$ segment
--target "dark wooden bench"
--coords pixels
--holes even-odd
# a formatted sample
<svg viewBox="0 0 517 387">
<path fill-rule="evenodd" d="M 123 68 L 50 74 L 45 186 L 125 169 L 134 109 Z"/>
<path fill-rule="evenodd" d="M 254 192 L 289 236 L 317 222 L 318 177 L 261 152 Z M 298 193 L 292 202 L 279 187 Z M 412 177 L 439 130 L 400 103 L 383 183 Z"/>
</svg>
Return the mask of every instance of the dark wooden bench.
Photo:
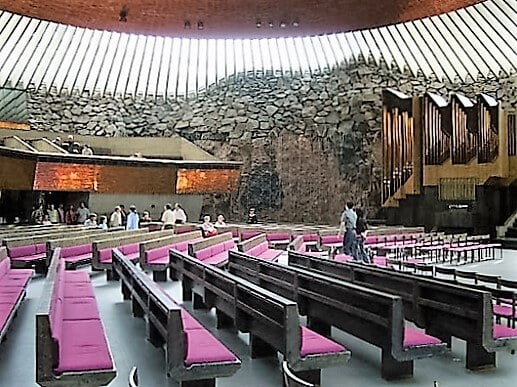
<svg viewBox="0 0 517 387">
<path fill-rule="evenodd" d="M 243 252 L 255 257 L 266 260 L 271 261 L 275 261 L 285 251 L 274 249 L 270 249 L 266 234 L 260 234 L 244 241 L 237 243 L 237 250 Z"/>
<path fill-rule="evenodd" d="M 229 265 L 230 272 L 258 285 L 297 302 L 301 313 L 307 316 L 309 328 L 329 337 L 331 325 L 380 348 L 382 352 L 381 373 L 383 378 L 388 380 L 405 378 L 413 376 L 413 360 L 439 355 L 445 352 L 446 344 L 414 328 L 406 327 L 404 319 L 402 299 L 397 296 L 363 287 L 298 268 L 258 260 L 253 257 L 237 252 L 230 252 Z"/>
<path fill-rule="evenodd" d="M 130 235 L 114 236 L 110 237 L 101 239 L 94 240 L 92 244 L 92 266 L 93 270 L 105 270 L 108 281 L 113 279 L 112 260 L 112 250 L 116 247 L 131 260 L 138 261 L 140 253 L 140 243 L 152 239 L 166 236 L 172 234 L 172 230 L 149 232 L 148 228 L 142 228 L 144 229 L 134 230 Z"/>
<path fill-rule="evenodd" d="M 123 298 L 131 300 L 133 316 L 138 317 L 147 316 L 147 337 L 152 344 L 159 347 L 164 345 L 166 361 L 167 373 L 171 378 L 185 387 L 215 387 L 217 378 L 233 375 L 240 367 L 240 360 L 196 320 L 175 302 L 170 296 L 129 260 L 115 248 L 113 252 L 113 266 L 120 279 Z"/>
<path fill-rule="evenodd" d="M 36 382 L 41 386 L 97 386 L 106 385 L 116 377 L 116 371 L 112 356 L 97 306 L 93 289 L 87 271 L 65 271 L 64 261 L 56 259 L 52 261 L 42 292 L 40 306 L 36 315 Z"/>
<path fill-rule="evenodd" d="M 209 264 L 220 267 L 224 267 L 228 261 L 228 251 L 237 249 L 231 233 L 224 233 L 188 244 L 188 253 L 189 255 Z"/>
<path fill-rule="evenodd" d="M 26 295 L 26 289 L 34 271 L 28 269 L 22 270 L 15 270 L 11 269 L 11 264 L 5 247 L 0 247 L 0 344 L 5 338 L 8 330 L 12 322 L 15 317 L 20 306 Z"/>
<path fill-rule="evenodd" d="M 517 346 L 517 330 L 495 323 L 490 293 L 454 284 L 377 267 L 369 267 L 352 263 L 344 263 L 327 260 L 289 251 L 289 265 L 305 268 L 360 285 L 401 296 L 403 300 L 405 317 L 420 327 L 425 329 L 428 334 L 440 338 L 443 342 L 451 343 L 451 336 L 467 341 L 466 365 L 468 369 L 475 370 L 496 367 L 496 351 L 504 349 L 514 350 Z"/>
<path fill-rule="evenodd" d="M 169 261 L 169 250 L 172 248 L 182 252 L 187 252 L 189 243 L 203 240 L 200 230 L 189 232 L 151 239 L 140 243 L 139 250 L 139 261 L 141 269 L 148 271 L 152 271 L 154 281 L 166 281 L 166 273 L 170 266 Z M 170 277 L 174 281 L 176 277 L 173 270 L 171 268 Z"/>
<path fill-rule="evenodd" d="M 343 364 L 350 358 L 350 352 L 340 345 L 300 325 L 300 318 L 296 302 L 292 301 L 223 270 L 171 249 L 171 264 L 176 270 L 182 281 L 183 301 L 193 300 L 193 307 L 215 307 L 218 321 L 218 328 L 234 326 L 243 333 L 250 333 L 251 358 L 275 356 L 280 352 L 293 370 L 301 377 L 318 384 L 321 377 L 321 368 Z"/>
</svg>

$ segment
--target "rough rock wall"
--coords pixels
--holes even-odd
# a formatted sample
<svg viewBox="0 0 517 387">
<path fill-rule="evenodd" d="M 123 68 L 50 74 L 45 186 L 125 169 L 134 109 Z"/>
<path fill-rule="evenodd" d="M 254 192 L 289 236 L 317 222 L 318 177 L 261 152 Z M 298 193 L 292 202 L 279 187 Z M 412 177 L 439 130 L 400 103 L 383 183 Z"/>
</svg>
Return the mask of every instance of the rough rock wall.
<svg viewBox="0 0 517 387">
<path fill-rule="evenodd" d="M 494 93 L 508 105 L 517 101 L 516 76 L 453 83 L 427 79 L 373 64 L 355 63 L 321 74 L 276 77 L 272 74 L 233 77 L 219 82 L 197 97 L 184 100 L 167 100 L 154 98 L 67 94 L 58 94 L 52 90 L 33 91 L 29 100 L 30 123 L 35 129 L 105 136 L 163 136 L 180 135 L 222 159 L 244 162 L 239 192 L 230 196 L 210 196 L 205 199 L 205 211 L 212 213 L 221 211 L 232 219 L 243 219 L 248 207 L 257 207 L 261 219 L 307 222 L 336 222 L 346 200 L 351 199 L 366 207 L 370 216 L 374 216 L 380 205 L 381 158 L 380 154 L 381 90 L 387 87 L 393 87 L 410 94 L 421 95 L 427 90 L 445 95 L 454 90 L 471 96 L 479 92 Z"/>
</svg>

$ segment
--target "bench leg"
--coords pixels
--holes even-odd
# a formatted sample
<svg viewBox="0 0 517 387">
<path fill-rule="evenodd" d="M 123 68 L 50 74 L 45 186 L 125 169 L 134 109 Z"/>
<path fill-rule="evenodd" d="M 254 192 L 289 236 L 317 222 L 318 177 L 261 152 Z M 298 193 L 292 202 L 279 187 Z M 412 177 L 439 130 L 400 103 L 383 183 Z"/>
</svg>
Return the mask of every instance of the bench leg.
<svg viewBox="0 0 517 387">
<path fill-rule="evenodd" d="M 134 317 L 144 318 L 144 310 L 138 302 L 134 296 L 131 301 L 132 301 L 132 312 Z"/>
<path fill-rule="evenodd" d="M 432 329 L 426 329 L 426 334 L 433 336 L 439 339 L 443 342 L 447 344 L 447 348 L 450 349 L 452 348 L 452 337 L 449 335 L 436 331 L 435 331 Z"/>
<path fill-rule="evenodd" d="M 122 280 L 121 285 L 121 289 L 123 297 L 124 300 L 128 300 L 131 298 L 131 294 L 130 290 L 124 282 Z"/>
<path fill-rule="evenodd" d="M 172 281 L 178 281 L 178 277 L 176 269 L 175 269 L 171 267 L 169 269 L 169 279 Z"/>
<path fill-rule="evenodd" d="M 252 359 L 266 357 L 270 357 L 277 356 L 277 350 L 269 344 L 257 336 L 250 334 L 251 357 Z"/>
<path fill-rule="evenodd" d="M 219 329 L 226 329 L 231 328 L 234 326 L 233 319 L 228 316 L 224 313 L 219 310 L 216 310 L 216 315 L 217 321 L 216 328 Z"/>
<path fill-rule="evenodd" d="M 470 370 L 481 370 L 495 368 L 496 366 L 496 356 L 495 352 L 489 352 L 484 349 L 480 344 L 467 342 L 466 357 L 466 368 Z"/>
<path fill-rule="evenodd" d="M 303 380 L 309 383 L 319 386 L 321 385 L 321 372 L 320 368 L 315 370 L 307 370 L 294 372 L 294 374 Z"/>
<path fill-rule="evenodd" d="M 45 262 L 37 262 L 35 265 L 35 272 L 36 274 L 40 274 L 44 276 L 46 276 L 48 271 L 48 268 Z"/>
<path fill-rule="evenodd" d="M 192 301 L 192 290 L 186 281 L 183 278 L 182 285 L 182 298 L 184 302 L 191 301 Z"/>
<path fill-rule="evenodd" d="M 331 336 L 331 325 L 330 325 L 319 319 L 314 317 L 308 317 L 307 320 L 307 324 L 308 328 L 324 336 L 329 337 Z"/>
<path fill-rule="evenodd" d="M 413 375 L 413 361 L 404 361 L 400 362 L 393 358 L 389 350 L 382 349 L 381 371 L 381 375 L 383 379 L 388 380 L 411 378 Z"/>
<path fill-rule="evenodd" d="M 196 380 L 182 381 L 180 385 L 182 387 L 215 387 L 216 385 L 216 379 L 214 378 L 212 379 L 206 379 Z"/>
<path fill-rule="evenodd" d="M 203 298 L 199 295 L 195 293 L 194 292 L 193 299 L 193 309 L 207 309 L 206 305 L 204 303 Z"/>
<path fill-rule="evenodd" d="M 107 269 L 106 272 L 106 277 L 107 281 L 117 281 L 121 278 L 120 277 L 116 271 L 112 269 Z"/>
<path fill-rule="evenodd" d="M 158 330 L 152 322 L 148 321 L 146 326 L 147 332 L 147 337 L 149 341 L 153 346 L 158 347 L 159 347 L 163 345 L 164 341 Z"/>
<path fill-rule="evenodd" d="M 165 270 L 161 270 L 163 271 L 153 271 L 153 280 L 156 282 L 166 282 L 167 280 L 167 274 Z"/>
</svg>

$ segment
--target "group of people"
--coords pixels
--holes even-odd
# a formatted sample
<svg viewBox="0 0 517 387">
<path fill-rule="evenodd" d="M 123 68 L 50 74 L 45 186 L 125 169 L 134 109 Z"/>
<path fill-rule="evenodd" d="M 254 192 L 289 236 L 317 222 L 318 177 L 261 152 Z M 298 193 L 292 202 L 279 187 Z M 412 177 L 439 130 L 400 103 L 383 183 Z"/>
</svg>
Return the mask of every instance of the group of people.
<svg viewBox="0 0 517 387">
<path fill-rule="evenodd" d="M 364 246 L 365 237 L 365 233 L 367 229 L 367 224 L 364 215 L 364 211 L 360 208 L 354 209 L 354 204 L 351 202 L 347 202 L 345 209 L 341 215 L 340 224 L 340 235 L 344 235 L 343 242 L 343 253 L 352 256 L 355 261 L 367 263 L 371 263 L 370 258 Z"/>
<path fill-rule="evenodd" d="M 85 144 L 81 145 L 79 142 L 75 141 L 73 135 L 68 135 L 67 140 L 63 142 L 60 137 L 56 137 L 52 142 L 65 150 L 69 153 L 86 155 L 88 156 L 93 155 L 93 149 L 89 145 Z"/>
</svg>

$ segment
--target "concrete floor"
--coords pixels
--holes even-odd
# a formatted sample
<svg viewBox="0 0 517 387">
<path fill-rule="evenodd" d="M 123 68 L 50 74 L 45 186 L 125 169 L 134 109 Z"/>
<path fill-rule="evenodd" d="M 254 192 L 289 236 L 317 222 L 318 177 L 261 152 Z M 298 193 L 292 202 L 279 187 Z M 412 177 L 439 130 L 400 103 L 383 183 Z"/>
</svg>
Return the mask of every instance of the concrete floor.
<svg viewBox="0 0 517 387">
<path fill-rule="evenodd" d="M 442 357 L 416 360 L 414 378 L 396 382 L 386 382 L 380 376 L 380 350 L 335 329 L 332 336 L 352 351 L 352 357 L 348 365 L 322 370 L 322 386 L 371 386 L 394 385 L 431 387 L 436 380 L 441 387 L 487 386 L 510 387 L 517 386 L 517 357 L 505 352 L 497 353 L 497 369 L 487 372 L 475 373 L 465 370 L 465 352 L 464 343 L 457 340 L 453 341 L 453 350 Z M 95 272 L 91 274 L 100 311 L 114 357 L 118 373 L 110 387 L 127 387 L 127 375 L 134 364 L 138 367 L 140 382 L 142 387 L 172 386 L 165 375 L 163 351 L 154 347 L 145 340 L 145 325 L 143 320 L 131 317 L 129 302 L 122 302 L 119 283 L 106 281 L 104 273 Z M 35 387 L 35 315 L 44 278 L 34 278 L 29 286 L 27 298 L 19 311 L 5 342 L 0 345 L 0 387 Z M 197 310 L 191 313 L 235 352 L 242 362 L 242 367 L 232 378 L 219 378 L 218 387 L 244 386 L 249 387 L 281 386 L 281 373 L 276 359 L 251 360 L 249 356 L 248 337 L 230 330 L 215 330 L 215 313 Z M 498 274 L 510 279 L 517 279 L 517 251 L 505 251 L 503 260 L 461 266 L 466 270 L 471 269 L 490 274 Z M 162 285 L 179 301 L 181 296 L 179 283 L 168 282 Z M 190 302 L 184 306 L 191 311 Z"/>
</svg>

